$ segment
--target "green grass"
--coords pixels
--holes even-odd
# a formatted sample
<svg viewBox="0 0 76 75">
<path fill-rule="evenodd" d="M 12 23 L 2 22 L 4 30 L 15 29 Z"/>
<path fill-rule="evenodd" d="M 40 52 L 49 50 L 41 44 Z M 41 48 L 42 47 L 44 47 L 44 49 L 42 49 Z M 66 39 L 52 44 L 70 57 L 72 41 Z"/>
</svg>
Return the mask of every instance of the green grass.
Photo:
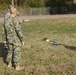
<svg viewBox="0 0 76 75">
<path fill-rule="evenodd" d="M 76 75 L 76 25 L 75 21 L 76 23 L 76 18 L 66 18 L 64 19 L 60 18 L 62 19 L 57 19 L 41 20 L 35 20 L 24 23 L 22 23 L 22 29 L 24 36 L 25 46 L 21 49 L 23 49 L 22 52 L 22 65 L 24 65 L 24 70 L 22 71 L 18 71 L 20 72 L 15 71 L 14 68 L 7 68 L 7 66 L 3 61 L 2 57 L 0 57 L 0 75 Z M 65 46 L 61 45 L 57 46 L 52 45 L 41 40 L 45 37 L 46 37 L 50 39 L 51 40 L 57 41 L 61 43 L 67 45 Z M 2 42 L 1 31 L 2 33 L 1 27 L 2 29 L 2 24 L 0 24 L 0 42 Z M 1 47 L 0 49 L 0 55 L 1 53 Z"/>
</svg>

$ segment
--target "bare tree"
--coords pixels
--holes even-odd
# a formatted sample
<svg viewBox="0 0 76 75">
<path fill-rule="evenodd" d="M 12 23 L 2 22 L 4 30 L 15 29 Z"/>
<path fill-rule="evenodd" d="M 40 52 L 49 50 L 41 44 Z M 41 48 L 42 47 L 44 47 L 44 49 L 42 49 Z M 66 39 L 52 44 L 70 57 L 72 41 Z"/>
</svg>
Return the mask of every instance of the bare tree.
<svg viewBox="0 0 76 75">
<path fill-rule="evenodd" d="M 14 5 L 17 6 L 17 4 L 18 0 L 14 0 Z"/>
<path fill-rule="evenodd" d="M 19 0 L 12 0 L 12 2 L 11 2 L 13 6 L 17 6 L 17 1 Z"/>
<path fill-rule="evenodd" d="M 12 0 L 11 3 L 14 7 L 14 0 Z"/>
<path fill-rule="evenodd" d="M 27 0 L 12 0 L 12 2 L 11 2 L 13 6 L 22 6 L 25 2 Z"/>
<path fill-rule="evenodd" d="M 25 2 L 27 0 L 17 0 L 17 2 L 18 6 L 22 6 Z"/>
</svg>

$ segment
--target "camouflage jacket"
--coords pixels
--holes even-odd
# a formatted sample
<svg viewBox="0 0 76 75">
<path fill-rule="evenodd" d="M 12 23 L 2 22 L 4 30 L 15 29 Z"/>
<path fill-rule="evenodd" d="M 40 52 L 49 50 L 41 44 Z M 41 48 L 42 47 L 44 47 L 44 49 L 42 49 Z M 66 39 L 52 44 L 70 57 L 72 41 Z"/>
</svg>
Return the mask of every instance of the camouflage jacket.
<svg viewBox="0 0 76 75">
<path fill-rule="evenodd" d="M 4 37 L 7 42 L 7 43 L 16 45 L 20 45 L 23 40 L 23 35 L 21 31 L 21 25 L 15 16 L 14 18 L 9 15 L 5 15 L 3 27 L 4 29 L 3 28 Z"/>
</svg>

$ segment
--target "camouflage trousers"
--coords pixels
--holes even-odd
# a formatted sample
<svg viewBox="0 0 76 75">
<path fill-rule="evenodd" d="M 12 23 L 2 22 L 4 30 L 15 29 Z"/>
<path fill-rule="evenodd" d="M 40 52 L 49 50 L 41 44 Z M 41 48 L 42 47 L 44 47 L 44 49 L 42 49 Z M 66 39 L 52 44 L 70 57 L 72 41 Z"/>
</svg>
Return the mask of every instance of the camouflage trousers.
<svg viewBox="0 0 76 75">
<path fill-rule="evenodd" d="M 12 61 L 11 62 L 13 61 L 14 65 L 19 65 L 21 60 L 21 46 L 16 45 L 18 46 L 15 45 L 8 45 L 8 53 L 6 59 L 7 63 L 8 62 Z"/>
</svg>

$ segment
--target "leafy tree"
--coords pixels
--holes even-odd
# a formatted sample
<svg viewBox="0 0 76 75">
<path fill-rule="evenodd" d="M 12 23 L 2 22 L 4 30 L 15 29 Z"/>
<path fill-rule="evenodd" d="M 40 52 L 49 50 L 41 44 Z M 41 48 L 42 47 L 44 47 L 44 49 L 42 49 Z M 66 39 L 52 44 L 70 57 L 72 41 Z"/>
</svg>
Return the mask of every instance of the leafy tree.
<svg viewBox="0 0 76 75">
<path fill-rule="evenodd" d="M 47 7 L 51 7 L 60 6 L 64 6 L 65 5 L 65 1 L 67 0 L 46 0 L 45 3 Z"/>
<path fill-rule="evenodd" d="M 45 4 L 44 0 L 26 0 L 26 4 L 31 7 L 41 7 L 45 6 Z"/>
<path fill-rule="evenodd" d="M 7 8 L 10 3 L 11 5 L 11 1 L 9 0 L 0 0 L 0 9 L 4 9 L 3 10 Z"/>
<path fill-rule="evenodd" d="M 15 4 L 19 6 L 23 6 L 25 4 L 26 0 L 16 0 L 17 3 Z"/>
<path fill-rule="evenodd" d="M 9 0 L 0 0 L 0 4 L 3 5 L 1 4 L 6 4 L 7 5 L 11 3 L 11 1 Z"/>
<path fill-rule="evenodd" d="M 45 7 L 55 7 L 55 6 L 59 6 L 59 7 L 67 5 L 67 6 L 70 6 L 73 5 L 75 3 L 76 4 L 75 2 L 76 2 L 76 0 L 0 0 L 0 7 L 4 8 L 4 6 L 6 7 L 13 2 L 16 6 L 23 6 L 26 7 L 27 5 L 28 7 L 44 7 L 45 6 Z M 74 3 L 73 3 L 74 2 Z"/>
</svg>

